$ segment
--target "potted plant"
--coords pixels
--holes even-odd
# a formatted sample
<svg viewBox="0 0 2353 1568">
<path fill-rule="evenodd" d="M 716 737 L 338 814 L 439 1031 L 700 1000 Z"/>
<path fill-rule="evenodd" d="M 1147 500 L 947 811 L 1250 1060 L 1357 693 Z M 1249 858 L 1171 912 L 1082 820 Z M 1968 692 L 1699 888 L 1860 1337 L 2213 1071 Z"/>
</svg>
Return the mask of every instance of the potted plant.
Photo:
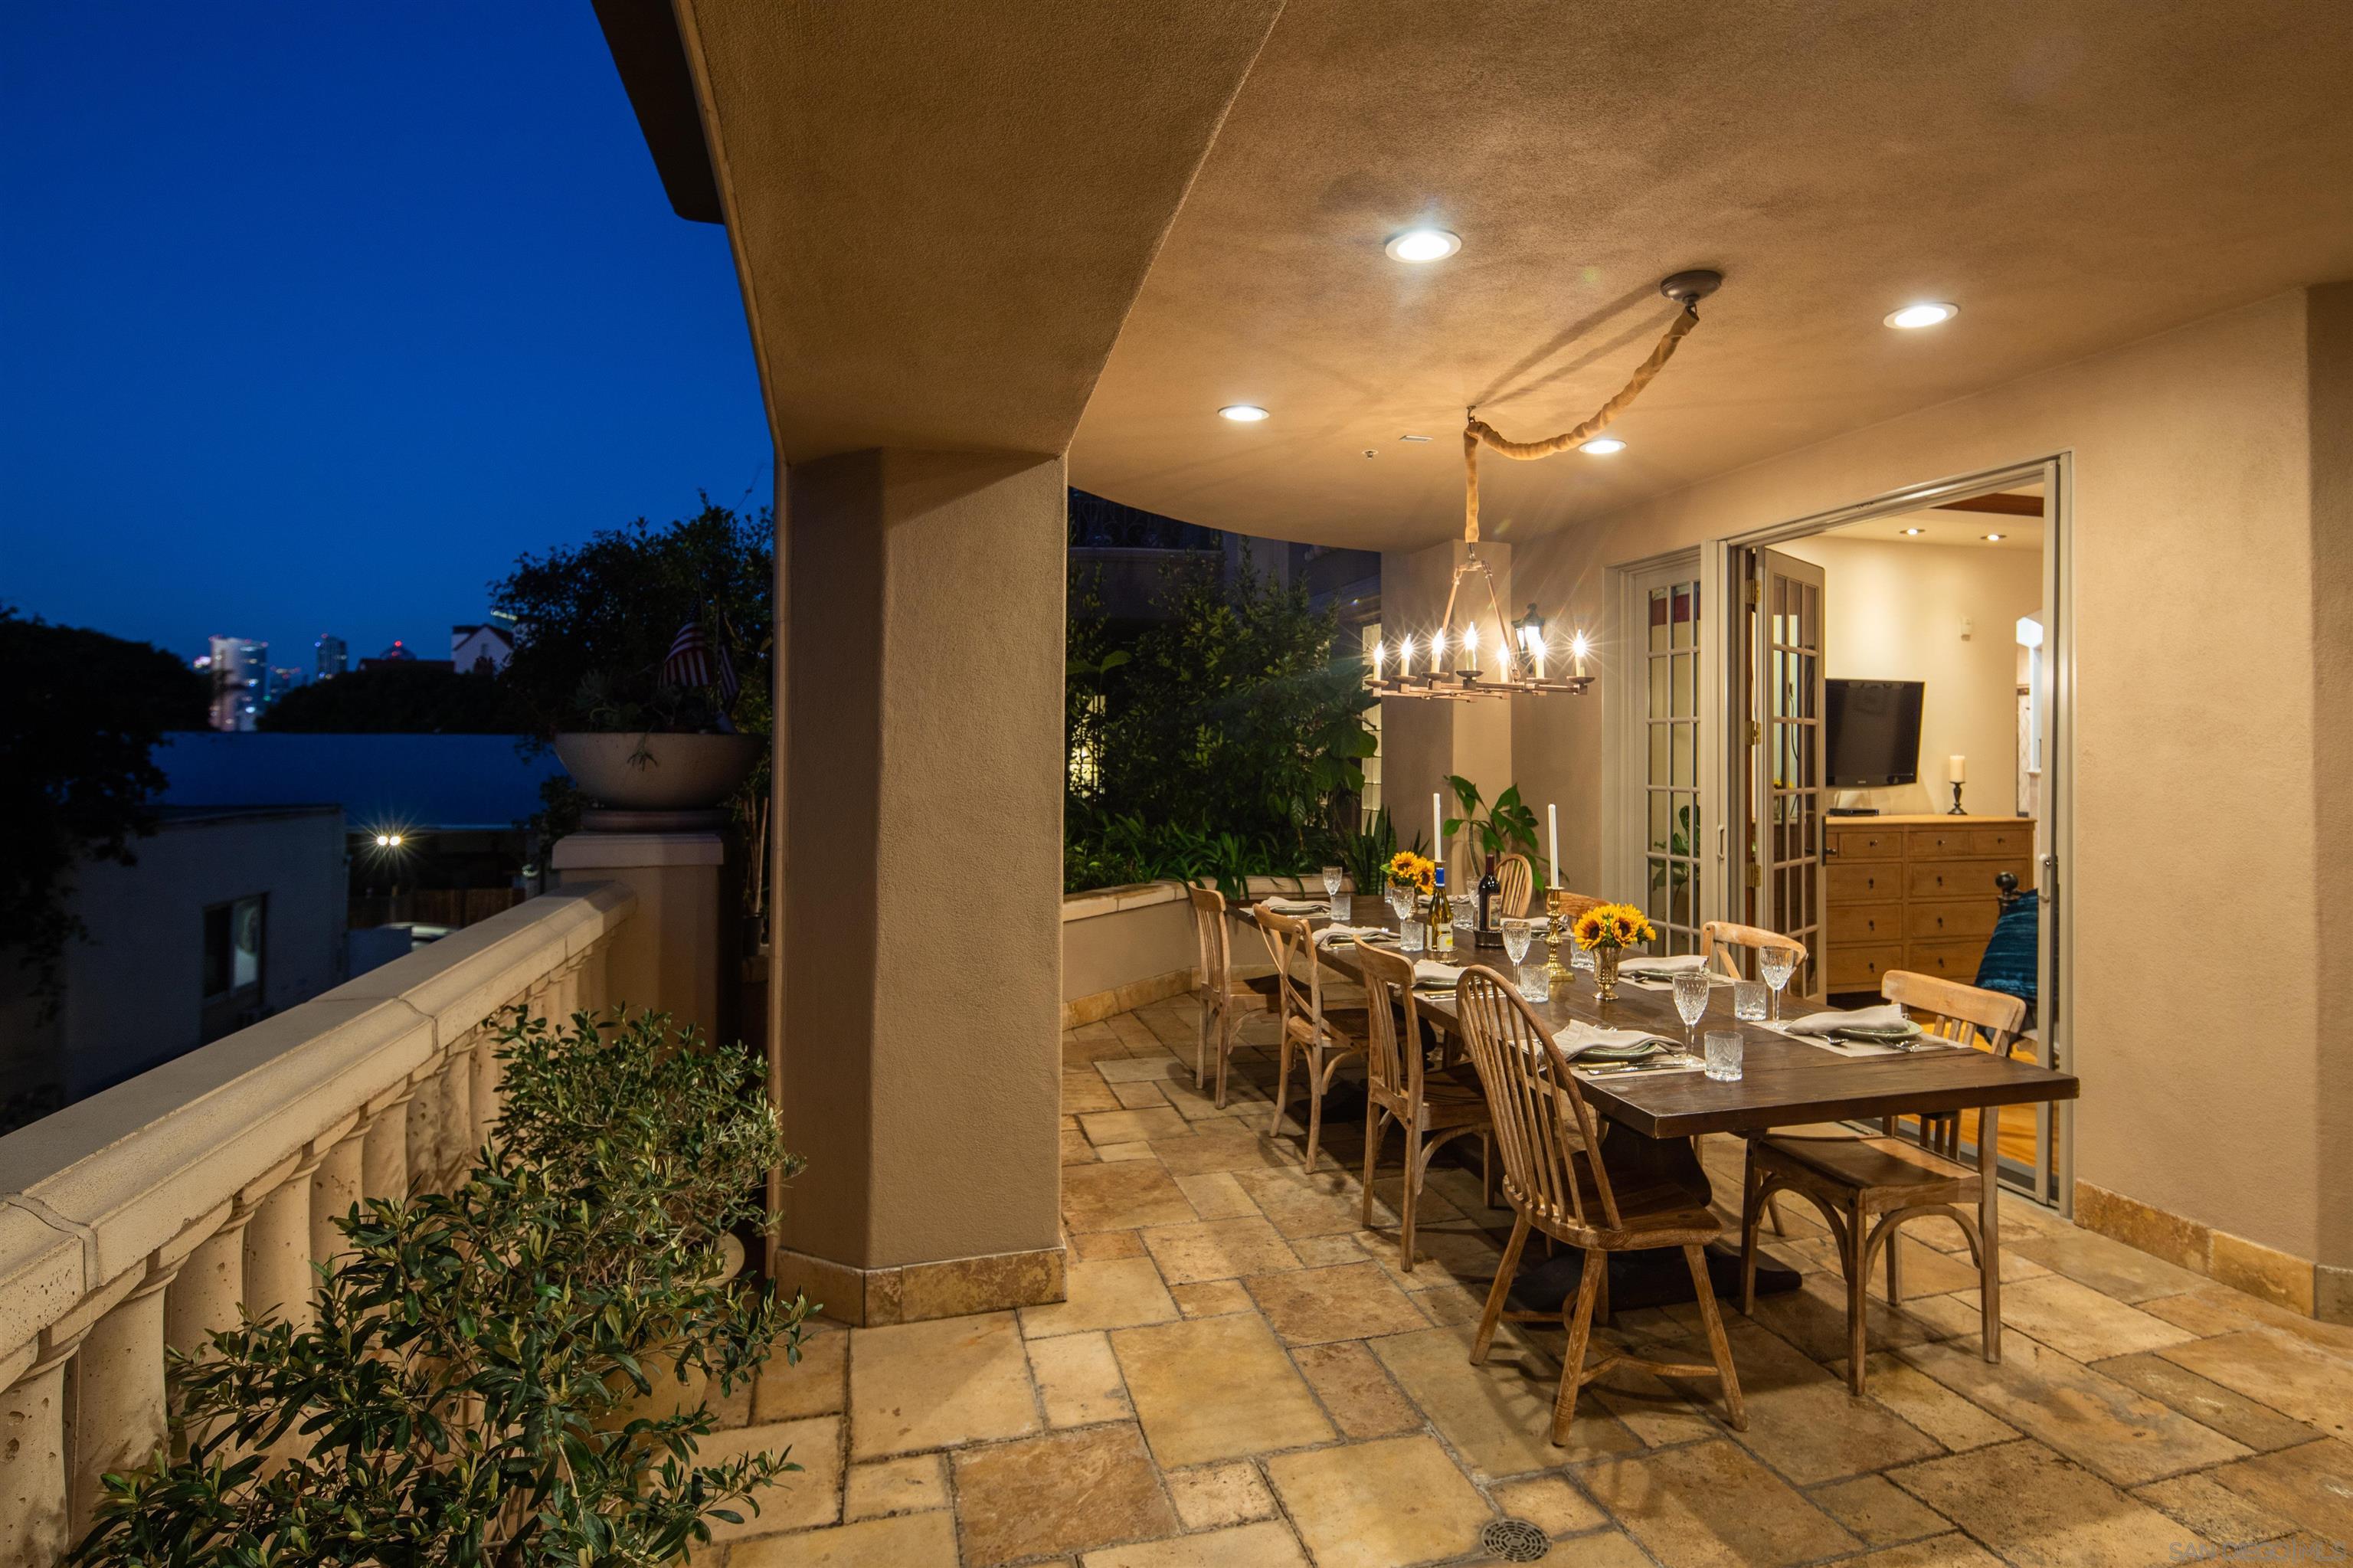
<svg viewBox="0 0 2353 1568">
<path fill-rule="evenodd" d="M 715 1422 L 701 1397 L 648 1408 L 659 1383 L 699 1374 L 730 1390 L 753 1376 L 779 1345 L 793 1361 L 808 1307 L 723 1278 L 724 1238 L 733 1223 L 764 1216 L 747 1197 L 785 1157 L 756 1063 L 741 1047 L 715 1051 L 643 1015 L 576 1018 L 567 1030 L 518 1018 L 505 1034 L 507 1111 L 466 1182 L 451 1194 L 367 1202 L 337 1222 L 350 1250 L 324 1269 L 312 1328 L 264 1319 L 216 1335 L 203 1356 L 176 1363 L 184 1458 L 162 1450 L 145 1471 L 107 1477 L 99 1519 L 71 1561 L 111 1568 L 173 1563 L 549 1564 L 673 1563 L 797 1467 L 781 1452 L 697 1466 L 696 1446 Z"/>
</svg>

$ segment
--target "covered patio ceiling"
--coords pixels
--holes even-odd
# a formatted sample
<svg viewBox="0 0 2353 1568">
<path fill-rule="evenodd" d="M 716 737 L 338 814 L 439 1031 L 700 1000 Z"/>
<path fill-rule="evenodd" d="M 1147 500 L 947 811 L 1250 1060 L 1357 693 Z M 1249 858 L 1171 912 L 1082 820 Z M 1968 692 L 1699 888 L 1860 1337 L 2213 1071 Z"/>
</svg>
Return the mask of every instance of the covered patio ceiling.
<svg viewBox="0 0 2353 1568">
<path fill-rule="evenodd" d="M 1121 333 L 1070 451 L 1071 482 L 1099 494 L 1207 525 L 1331 544 L 1393 547 L 1432 544 L 1460 526 L 1464 406 L 1521 440 L 1567 429 L 1616 389 L 1672 316 L 1654 285 L 1678 268 L 1718 267 L 1728 280 L 1675 361 L 1615 430 L 1629 445 L 1614 457 L 1482 463 L 1483 524 L 1493 536 L 1557 524 L 2299 285 L 2353 276 L 2353 116 L 2345 112 L 2353 7 L 2325 0 L 2218 8 L 2121 0 L 1657 7 L 1434 6 L 1419 0 L 1290 0 L 1239 94 Z M 1424 267 L 1390 260 L 1383 241 L 1419 223 L 1458 231 L 1461 252 Z M 1940 329 L 1894 332 L 1881 318 L 1917 300 L 1958 302 L 1961 316 Z M 1263 405 L 1271 418 L 1245 427 L 1215 417 L 1229 403 Z"/>
</svg>

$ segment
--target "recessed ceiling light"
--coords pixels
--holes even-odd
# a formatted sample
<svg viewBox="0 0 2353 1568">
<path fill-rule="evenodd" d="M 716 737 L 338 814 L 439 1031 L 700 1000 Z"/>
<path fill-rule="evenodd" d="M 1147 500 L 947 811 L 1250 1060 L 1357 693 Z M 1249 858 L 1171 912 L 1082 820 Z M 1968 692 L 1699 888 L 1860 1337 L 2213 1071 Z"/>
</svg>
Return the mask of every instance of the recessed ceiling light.
<svg viewBox="0 0 2353 1568">
<path fill-rule="evenodd" d="M 1623 450 L 1627 445 L 1622 440 L 1605 436 L 1593 439 L 1582 444 L 1578 450 L 1588 455 L 1609 455 Z"/>
<path fill-rule="evenodd" d="M 1458 252 L 1462 243 L 1457 234 L 1442 229 L 1424 228 L 1408 230 L 1392 237 L 1385 246 L 1386 252 L 1393 259 L 1410 263 L 1424 263 L 1445 259 Z"/>
<path fill-rule="evenodd" d="M 1922 535 L 1926 531 L 1924 527 L 1915 525 L 1904 528 L 1901 533 L 1906 536 Z"/>
<path fill-rule="evenodd" d="M 2000 542 L 2007 536 L 2000 533 L 1989 533 L 1981 536 L 1986 542 Z"/>
<path fill-rule="evenodd" d="M 1263 421 L 1269 418 L 1268 411 L 1261 407 L 1244 404 L 1225 406 L 1219 410 L 1220 416 L 1229 420 L 1240 423 L 1250 423 Z"/>
<path fill-rule="evenodd" d="M 1957 315 L 1957 306 L 1951 302 L 1918 302 L 1897 310 L 1883 317 L 1884 324 L 1898 329 L 1919 329 L 1941 324 Z"/>
</svg>

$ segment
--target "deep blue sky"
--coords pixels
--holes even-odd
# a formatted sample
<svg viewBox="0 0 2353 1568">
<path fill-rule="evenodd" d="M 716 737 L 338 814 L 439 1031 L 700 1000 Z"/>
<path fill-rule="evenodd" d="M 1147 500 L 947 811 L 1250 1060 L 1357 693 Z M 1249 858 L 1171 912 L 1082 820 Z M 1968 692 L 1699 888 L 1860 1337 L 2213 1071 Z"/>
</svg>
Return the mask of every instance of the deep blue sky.
<svg viewBox="0 0 2353 1568">
<path fill-rule="evenodd" d="M 518 555 L 647 514 L 659 521 L 694 509 L 698 486 L 728 503 L 768 500 L 770 448 L 724 231 L 678 218 L 670 209 L 586 0 L 500 0 L 499 4 L 9 5 L 0 18 L 0 603 L 194 654 L 212 631 L 268 638 L 274 663 L 308 666 L 318 632 L 343 634 L 356 658 L 400 639 L 445 657 L 448 625 L 481 618 L 485 585 Z"/>
</svg>

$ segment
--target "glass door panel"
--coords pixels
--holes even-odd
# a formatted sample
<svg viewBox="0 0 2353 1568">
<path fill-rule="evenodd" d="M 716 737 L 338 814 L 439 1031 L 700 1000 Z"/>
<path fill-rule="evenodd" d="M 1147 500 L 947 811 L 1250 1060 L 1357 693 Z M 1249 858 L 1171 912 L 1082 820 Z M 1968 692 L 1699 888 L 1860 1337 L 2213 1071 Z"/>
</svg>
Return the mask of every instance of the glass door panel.
<svg viewBox="0 0 2353 1568">
<path fill-rule="evenodd" d="M 1793 992 L 1818 995 L 1824 967 L 1820 847 L 1823 791 L 1824 575 L 1819 567 L 1775 550 L 1751 551 L 1752 581 L 1756 586 L 1753 662 L 1758 682 L 1753 694 L 1754 847 L 1757 923 L 1804 944 L 1810 959 L 1791 980 Z"/>
<path fill-rule="evenodd" d="M 1644 909 L 1660 933 L 1660 953 L 1697 952 L 1701 898 L 1700 692 L 1701 599 L 1697 579 L 1687 578 L 1652 585 L 1642 596 L 1647 632 L 1641 643 L 1648 703 L 1643 726 Z"/>
</svg>

